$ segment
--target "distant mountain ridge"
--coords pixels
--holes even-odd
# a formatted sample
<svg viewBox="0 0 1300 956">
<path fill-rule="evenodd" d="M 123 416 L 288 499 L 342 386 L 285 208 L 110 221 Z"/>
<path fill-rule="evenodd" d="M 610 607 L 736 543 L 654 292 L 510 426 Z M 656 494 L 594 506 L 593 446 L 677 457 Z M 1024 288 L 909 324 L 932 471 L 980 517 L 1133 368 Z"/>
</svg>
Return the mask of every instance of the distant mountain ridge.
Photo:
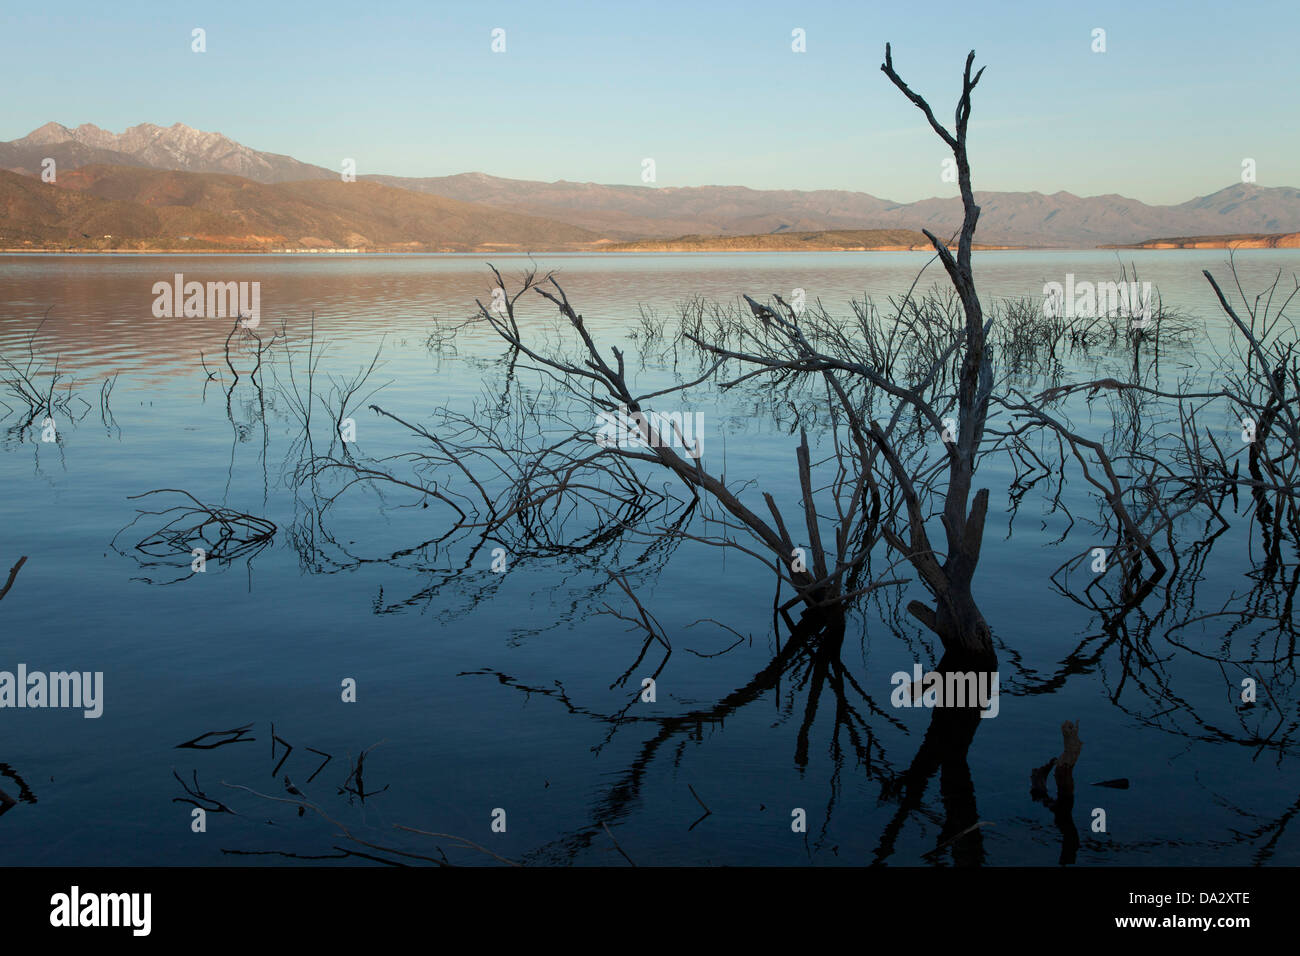
<svg viewBox="0 0 1300 956">
<path fill-rule="evenodd" d="M 360 176 L 361 181 L 560 223 L 608 240 L 629 241 L 700 236 L 748 236 L 764 234 L 928 229 L 945 238 L 959 227 L 963 213 L 957 196 L 899 203 L 860 192 L 840 190 L 758 190 L 736 186 L 677 187 L 513 180 L 473 172 L 437 177 Z M 982 211 L 977 239 L 986 246 L 1077 247 L 1140 243 L 1159 236 L 1206 236 L 1276 234 L 1300 231 L 1300 189 L 1239 183 L 1177 205 L 1158 206 L 1117 195 L 1081 197 L 1068 193 L 976 192 Z M 22 138 L 0 145 L 0 168 L 38 177 L 44 157 L 54 158 L 60 174 L 95 164 L 238 176 L 263 184 L 340 180 L 340 173 L 284 155 L 255 150 L 218 133 L 203 132 L 177 122 L 168 128 L 144 122 L 117 135 L 91 124 L 69 127 L 50 122 Z"/>
<path fill-rule="evenodd" d="M 257 151 L 236 142 L 221 134 L 199 131 L 178 122 L 167 128 L 146 122 L 129 128 L 119 135 L 90 124 L 83 124 L 73 129 L 51 121 L 22 138 L 0 145 L 0 167 L 38 175 L 41 161 L 45 156 L 54 158 L 59 168 L 74 168 L 89 164 L 78 159 L 87 155 L 93 163 L 134 166 L 177 171 L 232 174 L 264 183 L 337 178 L 337 173 L 279 154 Z"/>
<path fill-rule="evenodd" d="M 142 167 L 93 165 L 59 173 L 56 185 L 14 172 L 0 171 L 0 248 L 136 250 L 190 249 L 195 251 L 354 248 L 365 251 L 446 252 L 586 249 L 598 244 L 599 237 L 576 226 L 430 195 L 421 195 L 372 183 L 311 180 L 263 184 L 233 175 L 156 170 Z"/>
<path fill-rule="evenodd" d="M 362 177 L 386 184 L 562 220 L 622 240 L 681 237 L 687 235 L 748 235 L 764 233 L 927 228 L 945 239 L 959 228 L 964 214 L 957 196 L 899 203 L 851 191 L 768 191 L 737 187 L 649 187 L 560 182 L 543 183 L 495 178 L 478 173 L 422 179 L 382 176 Z M 1080 246 L 1138 242 L 1161 235 L 1209 235 L 1300 231 L 1300 189 L 1239 184 L 1176 206 L 1152 206 L 1121 196 L 1079 197 L 1063 191 L 1054 194 L 975 191 L 982 212 L 976 239 L 987 245 Z"/>
</svg>

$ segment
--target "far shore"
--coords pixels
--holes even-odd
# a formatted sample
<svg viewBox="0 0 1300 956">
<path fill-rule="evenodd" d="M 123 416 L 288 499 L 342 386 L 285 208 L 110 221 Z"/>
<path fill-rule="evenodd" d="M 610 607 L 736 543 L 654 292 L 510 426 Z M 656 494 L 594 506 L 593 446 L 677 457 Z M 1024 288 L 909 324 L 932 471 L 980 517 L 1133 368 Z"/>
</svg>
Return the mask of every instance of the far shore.
<svg viewBox="0 0 1300 956">
<path fill-rule="evenodd" d="M 269 249 L 264 246 L 216 248 L 171 247 L 161 248 L 75 247 L 26 246 L 0 248 L 0 255 L 27 254 L 34 255 L 245 256 L 258 255 L 288 257 L 300 256 L 313 258 L 400 255 L 458 255 L 462 256 L 560 254 L 642 255 L 647 254 L 836 252 L 933 252 L 933 247 L 922 243 L 873 245 L 799 240 L 788 235 L 731 237 L 686 237 L 675 240 L 645 240 L 617 243 L 606 241 L 583 246 L 567 245 L 539 248 L 513 247 L 502 242 L 471 248 L 351 248 Z M 974 244 L 973 251 L 1170 251 L 1226 249 L 1300 249 L 1300 233 L 1260 236 L 1218 236 L 1157 239 L 1131 244 L 1106 244 L 1094 246 L 1045 246 Z"/>
<path fill-rule="evenodd" d="M 596 254 L 631 255 L 685 253 L 732 253 L 736 252 L 773 253 L 798 252 L 934 252 L 931 246 L 892 246 L 876 247 L 802 246 L 798 248 L 765 248 L 745 247 L 691 248 L 653 247 L 630 249 L 612 249 L 594 246 L 590 248 L 573 248 L 503 249 L 499 247 L 463 250 L 430 249 L 426 250 L 386 249 L 350 250 L 346 252 L 319 251 L 305 252 L 270 251 L 258 248 L 203 249 L 183 248 L 168 248 L 152 249 L 0 247 L 0 254 L 67 255 L 178 255 L 193 256 L 216 255 L 258 255 L 284 257 L 346 257 L 397 255 L 520 255 L 543 254 Z M 1067 251 L 1068 247 L 986 246 L 974 245 L 973 251 Z"/>
<path fill-rule="evenodd" d="M 1150 240 L 1135 244 L 1111 244 L 1099 246 L 1100 249 L 1198 250 L 1207 249 L 1291 249 L 1300 248 L 1300 233 L 1287 233 L 1283 234 L 1187 237 Z"/>
</svg>

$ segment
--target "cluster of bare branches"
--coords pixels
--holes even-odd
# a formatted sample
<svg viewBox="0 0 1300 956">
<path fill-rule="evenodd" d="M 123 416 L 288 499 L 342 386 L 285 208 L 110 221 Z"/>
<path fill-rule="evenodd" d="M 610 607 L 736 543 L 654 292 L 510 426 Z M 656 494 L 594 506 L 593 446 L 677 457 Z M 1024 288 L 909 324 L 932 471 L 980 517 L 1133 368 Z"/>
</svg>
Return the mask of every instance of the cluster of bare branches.
<svg viewBox="0 0 1300 956">
<path fill-rule="evenodd" d="M 49 309 L 27 338 L 26 356 L 17 360 L 0 354 L 0 405 L 5 411 L 0 421 L 13 417 L 15 421 L 5 429 L 6 441 L 21 441 L 33 424 L 40 420 L 43 425 L 54 424 L 54 441 L 60 442 L 58 424 L 79 421 L 94 407 L 75 392 L 75 382 L 60 367 L 59 356 L 48 357 L 44 349 L 38 346 L 37 340 L 49 316 Z M 108 414 L 107 399 L 112 387 L 107 381 L 101 393 L 101 408 Z"/>
<path fill-rule="evenodd" d="M 1286 313 L 1300 286 L 1279 294 L 1280 272 L 1266 289 L 1252 297 L 1242 289 L 1234 260 L 1230 266 L 1246 319 L 1241 317 L 1208 270 L 1205 275 L 1230 323 L 1227 353 L 1205 374 L 1168 386 L 1135 365 L 1125 378 L 1108 377 L 1057 385 L 1031 398 L 1013 389 L 1004 405 L 1013 415 L 1053 434 L 1076 458 L 1086 479 L 1109 505 L 1099 526 L 1101 538 L 1110 540 L 1110 555 L 1123 567 L 1131 596 L 1142 597 L 1167 572 L 1166 563 L 1180 559 L 1171 539 L 1177 522 L 1201 510 L 1222 528 L 1229 527 L 1227 497 L 1236 506 L 1240 491 L 1248 491 L 1263 539 L 1267 567 L 1276 570 L 1283 562 L 1282 541 L 1300 541 L 1300 446 L 1297 413 L 1300 409 L 1300 351 L 1295 322 Z M 1100 397 L 1107 399 L 1112 425 L 1109 436 L 1084 437 L 1062 410 L 1070 396 L 1085 397 L 1087 407 Z M 1020 431 L 1008 433 L 1020 449 L 1026 447 Z M 1138 558 L 1146 557 L 1151 576 L 1144 579 Z M 1083 561 L 1087 551 L 1068 562 L 1071 567 Z M 1165 538 L 1169 546 L 1159 550 L 1158 539 Z"/>
<path fill-rule="evenodd" d="M 146 518 L 166 519 L 131 546 L 143 566 L 176 568 L 183 564 L 191 570 L 176 581 L 194 574 L 194 560 L 213 561 L 224 566 L 241 559 L 249 561 L 272 543 L 277 527 L 271 520 L 224 507 L 205 504 L 186 491 L 175 489 L 155 489 L 130 498 L 135 499 L 157 494 L 178 494 L 189 501 L 160 510 L 137 509 L 137 516 L 114 536 L 113 547 L 118 551 L 117 538 Z"/>
<path fill-rule="evenodd" d="M 530 273 L 492 308 L 478 302 L 478 317 L 510 347 L 512 373 L 524 366 L 555 386 L 549 396 L 507 394 L 468 415 L 441 409 L 437 428 L 424 427 L 374 405 L 372 410 L 416 434 L 427 446 L 419 455 L 401 456 L 411 473 L 399 475 L 392 460 L 365 465 L 336 456 L 322 456 L 313 463 L 313 476 L 342 469 L 350 474 L 342 489 L 358 481 L 384 481 L 416 491 L 450 508 L 451 531 L 470 531 L 510 547 L 512 555 L 577 553 L 600 541 L 642 529 L 651 513 L 664 517 L 664 506 L 691 509 L 706 500 L 721 533 L 695 539 L 719 547 L 738 548 L 765 562 L 808 607 L 826 608 L 865 591 L 859 577 L 875 540 L 868 526 L 870 512 L 864 484 L 841 467 L 831 489 L 839 520 L 826 545 L 812 500 L 814 460 L 805 434 L 795 452 L 803 500 L 790 521 L 769 493 L 753 508 L 742 492 L 690 451 L 679 426 L 658 427 L 653 409 L 684 399 L 691 388 L 709 380 L 723 361 L 719 358 L 689 381 L 645 394 L 633 388 L 623 352 L 616 347 L 605 353 L 599 348 L 556 278 Z M 569 337 L 550 349 L 532 341 L 523 333 L 521 297 L 531 291 L 556 307 Z M 636 441 L 613 443 L 598 440 L 601 418 L 628 423 Z M 668 472 L 682 493 L 673 497 L 653 483 L 653 471 Z M 462 492 L 437 479 L 442 472 L 459 478 Z M 690 534 L 661 526 L 648 533 Z M 498 288 L 506 289 L 506 280 L 493 268 Z M 804 548 L 789 528 L 800 527 Z"/>
</svg>

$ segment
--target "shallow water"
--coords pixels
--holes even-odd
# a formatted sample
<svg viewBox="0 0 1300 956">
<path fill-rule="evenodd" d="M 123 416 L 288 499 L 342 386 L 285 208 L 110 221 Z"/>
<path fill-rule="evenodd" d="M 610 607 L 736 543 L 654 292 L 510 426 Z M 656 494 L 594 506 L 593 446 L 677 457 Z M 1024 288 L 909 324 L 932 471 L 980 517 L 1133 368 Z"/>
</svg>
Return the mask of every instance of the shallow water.
<svg viewBox="0 0 1300 956">
<path fill-rule="evenodd" d="M 890 674 L 935 663 L 935 647 L 914 628 L 897 635 L 872 603 L 851 619 L 840 660 L 884 716 L 853 698 L 872 734 L 866 763 L 837 718 L 835 694 L 798 669 L 720 712 L 716 706 L 764 670 L 776 649 L 770 574 L 742 556 L 688 543 L 654 552 L 651 539 L 566 559 L 522 561 L 495 575 L 488 554 L 414 547 L 439 535 L 443 511 L 416 507 L 414 493 L 353 489 L 328 510 L 332 542 L 306 542 L 291 474 L 299 432 L 284 354 L 265 367 L 261 395 L 249 379 L 250 353 L 234 354 L 241 378 L 229 395 L 225 319 L 154 318 L 152 285 L 181 272 L 189 281 L 260 281 L 262 331 L 285 330 L 301 376 L 308 335 L 327 345 L 317 384 L 342 381 L 382 354 L 363 401 L 421 423 L 439 406 L 468 410 L 500 381 L 502 348 L 480 327 L 440 352 L 428 347 L 430 329 L 467 318 L 496 285 L 482 257 L 0 257 L 0 354 L 22 367 L 32 352 L 69 392 L 50 444 L 21 409 L 1 410 L 0 566 L 29 557 L 0 608 L 0 669 L 103 671 L 103 716 L 91 720 L 72 710 L 0 709 L 0 790 L 25 798 L 0 818 L 3 864 L 241 864 L 343 856 L 337 826 L 296 809 L 283 778 L 359 837 L 411 853 L 491 864 L 492 858 L 394 825 L 463 836 L 513 860 L 621 864 L 603 821 L 638 864 L 951 864 L 938 777 L 898 826 L 899 802 L 882 797 L 882 782 L 912 761 L 930 720 L 926 710 L 889 708 Z M 1082 526 L 1057 545 L 1066 522 L 1029 495 L 1009 534 L 1005 467 L 979 473 L 994 491 L 977 592 L 1001 653 L 1001 712 L 980 724 L 968 757 L 986 864 L 1055 865 L 1062 842 L 1049 810 L 1029 799 L 1029 772 L 1061 751 L 1061 721 L 1078 719 L 1083 745 L 1073 817 L 1081 832 L 1078 865 L 1299 863 L 1300 852 L 1285 823 L 1298 804 L 1294 745 L 1250 745 L 1297 714 L 1289 649 L 1259 643 L 1263 629 L 1247 619 L 1205 617 L 1251 589 L 1252 539 L 1244 519 L 1212 549 L 1192 594 L 1152 629 L 1140 662 L 1086 610 L 1050 588 L 1050 571 L 1090 544 Z M 536 256 L 542 272 L 553 270 L 598 340 L 628 344 L 641 304 L 667 314 L 681 298 L 805 293 L 844 314 L 851 298 L 902 295 L 929 256 L 906 253 Z M 154 566 L 135 548 L 149 522 L 121 531 L 149 503 L 130 497 L 165 487 L 276 522 L 276 536 L 256 553 L 192 576 L 186 563 Z M 712 393 L 702 402 L 708 457 L 723 456 L 729 480 L 756 479 L 784 503 L 795 499 L 794 437 L 743 396 Z M 1198 375 L 1229 333 L 1201 269 L 1227 280 L 1226 252 L 1125 252 L 1168 305 L 1206 323 L 1193 352 L 1170 351 L 1162 360 Z M 1038 294 L 1067 273 L 1099 282 L 1119 278 L 1115 252 L 978 252 L 975 275 L 985 301 Z M 619 568 L 635 574 L 638 598 L 661 622 L 675 649 L 657 681 L 657 698 L 613 721 L 658 660 L 653 651 L 625 687 L 611 687 L 637 658 L 643 639 L 600 608 L 634 611 L 607 576 Z M 362 408 L 355 413 L 359 450 L 373 460 L 412 449 L 401 427 Z M 1263 250 L 1237 254 L 1245 288 L 1300 270 L 1300 252 Z M 1236 706 L 1240 677 L 1267 673 L 1269 695 L 1249 711 Z M 177 747 L 208 732 L 248 727 L 238 740 L 208 749 Z M 191 831 L 193 800 L 173 774 L 206 793 L 207 832 Z M 638 383 L 671 382 L 671 368 L 652 355 Z M 555 319 L 539 302 L 523 324 L 542 335 Z M 525 257 L 497 257 L 508 281 L 531 265 Z M 792 809 L 806 809 L 807 834 L 791 832 Z M 354 760 L 370 747 L 359 798 Z M 1107 832 L 1089 830 L 1094 809 L 1106 810 Z M 356 680 L 356 703 L 341 701 L 343 679 Z M 506 833 L 490 829 L 495 809 L 507 811 Z M 1092 785 L 1127 777 L 1128 790 Z M 921 287 L 944 280 L 935 264 Z M 924 595 L 914 582 L 901 602 Z"/>
</svg>

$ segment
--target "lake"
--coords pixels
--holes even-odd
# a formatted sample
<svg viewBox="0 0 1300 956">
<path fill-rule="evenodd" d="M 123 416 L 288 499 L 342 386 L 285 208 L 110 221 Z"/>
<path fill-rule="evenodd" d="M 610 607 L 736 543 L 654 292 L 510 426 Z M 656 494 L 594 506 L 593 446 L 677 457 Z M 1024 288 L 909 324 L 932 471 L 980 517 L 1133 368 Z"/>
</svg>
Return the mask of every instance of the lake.
<svg viewBox="0 0 1300 956">
<path fill-rule="evenodd" d="M 492 300 L 491 261 L 511 282 L 531 266 L 554 273 L 599 342 L 622 346 L 644 392 L 679 379 L 673 358 L 637 337 L 641 307 L 669 316 L 681 300 L 794 293 L 847 316 L 852 298 L 902 296 L 930 257 L 920 252 L 501 256 L 0 256 L 0 355 L 41 383 L 58 371 L 53 442 L 1 386 L 0 575 L 28 556 L 0 608 L 0 670 L 103 672 L 101 717 L 73 708 L 0 709 L 0 789 L 18 802 L 0 816 L 3 865 L 226 865 L 397 861 L 496 865 L 496 857 L 533 864 L 638 865 L 1057 865 L 1063 840 L 1051 810 L 1030 798 L 1030 772 L 1061 752 L 1061 722 L 1078 721 L 1083 748 L 1076 772 L 1077 865 L 1298 865 L 1300 848 L 1285 828 L 1297 809 L 1295 654 L 1263 612 L 1291 616 L 1284 595 L 1254 588 L 1259 549 L 1244 496 L 1235 521 L 1172 596 L 1156 593 L 1121 635 L 1051 584 L 1052 569 L 1096 543 L 1031 490 L 1011 523 L 1007 465 L 980 471 L 993 496 L 975 591 L 1000 651 L 1000 712 L 981 723 L 967 754 L 980 842 L 974 856 L 952 852 L 940 779 L 906 806 L 887 787 L 915 756 L 931 717 L 923 708 L 891 708 L 891 674 L 937 663 L 935 641 L 895 612 L 924 593 L 915 579 L 851 613 L 839 661 L 852 682 L 799 665 L 759 680 L 785 638 L 773 627 L 773 575 L 743 554 L 650 534 L 492 570 L 491 549 L 441 542 L 447 509 L 423 507 L 414 489 L 359 483 L 313 514 L 298 470 L 308 458 L 295 405 L 313 353 L 317 388 L 342 389 L 379 356 L 353 407 L 356 458 L 398 466 L 421 442 L 367 405 L 427 426 L 439 408 L 481 417 L 512 374 L 512 402 L 550 414 L 542 382 L 506 364 L 503 344 L 479 325 L 448 343 L 435 337 Z M 1047 282 L 1116 280 L 1127 263 L 1204 332 L 1161 353 L 1163 382 L 1204 381 L 1230 330 L 1200 270 L 1229 282 L 1226 251 L 977 251 L 975 277 L 984 302 L 1040 296 Z M 798 498 L 790 424 L 744 390 L 698 392 L 707 459 L 787 505 Z M 270 345 L 260 371 L 246 339 L 226 358 L 227 318 L 155 317 L 156 282 L 260 282 L 259 330 Z M 194 574 L 183 538 L 154 537 L 183 499 L 165 488 L 275 523 L 270 538 Z M 664 655 L 623 618 L 638 611 L 609 575 L 622 571 L 673 644 L 648 703 L 637 694 Z M 1245 289 L 1300 271 L 1300 251 L 1249 250 L 1236 256 Z M 556 311 L 539 300 L 520 312 L 529 334 L 550 337 Z M 1077 516 L 1096 512 L 1075 469 L 1064 493 Z M 1105 404 L 1078 401 L 1070 412 L 1103 428 Z M 1251 708 L 1237 698 L 1245 676 L 1265 686 Z M 946 281 L 936 263 L 919 287 Z M 1184 527 L 1189 550 L 1204 519 Z M 1289 542 L 1284 578 L 1300 560 Z M 717 533 L 697 515 L 692 534 Z"/>
</svg>

